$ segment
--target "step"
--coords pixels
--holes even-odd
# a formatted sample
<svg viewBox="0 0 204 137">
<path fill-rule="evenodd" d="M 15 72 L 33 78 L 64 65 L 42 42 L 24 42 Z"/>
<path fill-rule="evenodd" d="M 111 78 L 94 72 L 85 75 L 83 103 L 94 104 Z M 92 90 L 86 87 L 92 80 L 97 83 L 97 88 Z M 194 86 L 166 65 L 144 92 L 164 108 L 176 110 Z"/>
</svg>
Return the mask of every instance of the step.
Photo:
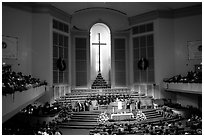
<svg viewBox="0 0 204 137">
<path fill-rule="evenodd" d="M 76 96 L 83 96 L 81 97 L 85 96 L 89 96 L 86 94 L 66 94 L 66 96 L 62 96 L 63 99 L 63 97 Z"/>
<path fill-rule="evenodd" d="M 72 117 L 98 117 L 99 114 L 73 114 Z"/>
<path fill-rule="evenodd" d="M 61 98 L 63 99 L 76 98 L 89 98 L 87 96 L 83 96 L 71 95 L 73 96 L 68 96 Z"/>
<path fill-rule="evenodd" d="M 81 120 L 97 120 L 98 117 L 82 117 L 72 116 L 71 119 L 80 121 Z"/>
<path fill-rule="evenodd" d="M 161 116 L 153 116 L 149 117 L 145 117 L 148 119 L 159 118 L 164 118 Z"/>
<path fill-rule="evenodd" d="M 98 111 L 98 112 L 91 111 L 91 113 L 88 111 L 81 111 L 79 112 L 72 112 L 73 115 L 97 115 L 101 113 L 101 112 Z"/>
<path fill-rule="evenodd" d="M 64 128 L 73 129 L 95 129 L 95 126 L 80 126 L 76 125 L 78 126 L 72 125 L 59 125 L 60 128 Z"/>
<path fill-rule="evenodd" d="M 143 113 L 147 116 L 157 116 L 155 115 L 160 116 L 162 115 L 158 113 Z"/>
<path fill-rule="evenodd" d="M 64 96 L 62 97 L 76 96 L 93 96 L 94 94 L 94 93 L 89 93 L 91 94 L 87 93 L 83 93 L 81 94 L 67 94 Z M 131 94 L 131 96 L 141 96 L 139 95 L 144 96 L 144 94 L 143 94 Z M 123 96 L 124 94 L 119 93 L 117 94 L 112 94 L 115 95 Z M 105 93 L 102 95 L 106 95 L 110 93 Z M 98 95 L 98 93 L 95 93 L 96 94 L 94 95 Z M 128 93 L 127 95 L 129 95 Z"/>
<path fill-rule="evenodd" d="M 143 113 L 147 116 L 152 116 L 159 115 L 160 116 L 162 114 L 156 113 Z"/>
<path fill-rule="evenodd" d="M 71 101 L 79 102 L 77 101 L 81 102 L 84 102 L 86 100 L 84 99 L 71 99 Z M 66 102 L 71 103 L 70 100 L 59 99 L 55 101 L 62 102 Z"/>
<path fill-rule="evenodd" d="M 81 98 L 77 97 L 72 98 L 74 97 L 70 98 L 66 98 L 62 99 L 59 100 L 65 100 L 69 101 L 70 100 L 86 100 L 88 98 L 83 98 L 79 97 Z"/>
<path fill-rule="evenodd" d="M 162 115 L 156 112 L 147 112 L 149 113 L 144 112 L 146 113 L 142 112 L 146 115 Z"/>
<path fill-rule="evenodd" d="M 151 111 L 157 112 L 156 109 L 143 109 L 142 111 L 143 113 L 148 112 L 153 112 Z"/>
<path fill-rule="evenodd" d="M 79 92 L 75 91 L 74 92 L 68 93 L 65 95 L 75 94 L 79 94 L 77 95 L 84 94 L 98 94 L 98 91 L 92 92 L 85 92 L 87 91 L 83 92 L 85 91 L 81 92 L 83 91 Z"/>
<path fill-rule="evenodd" d="M 86 113 L 87 115 L 87 113 L 91 114 L 96 113 L 100 113 L 100 111 L 82 111 L 78 112 L 72 112 L 75 113 L 84 113 L 82 114 Z"/>
<path fill-rule="evenodd" d="M 154 115 L 156 114 L 152 115 L 144 115 L 147 117 L 163 117 L 160 115 L 156 115 L 158 114 Z"/>
<path fill-rule="evenodd" d="M 70 122 L 97 122 L 97 119 L 73 119 L 71 118 Z"/>
<path fill-rule="evenodd" d="M 144 113 L 148 114 L 151 113 L 149 114 L 154 113 L 159 113 L 157 111 L 153 110 L 151 111 L 141 111 Z"/>
<path fill-rule="evenodd" d="M 155 124 L 159 124 L 160 120 L 163 122 L 168 122 L 181 120 L 177 118 L 172 118 L 174 119 L 170 118 L 164 119 L 163 117 L 161 118 L 157 118 L 157 120 L 152 120 L 151 124 L 152 123 Z"/>
<path fill-rule="evenodd" d="M 84 96 L 80 95 L 81 96 L 77 95 L 72 95 L 68 96 L 64 96 L 60 98 L 64 99 L 63 98 L 65 99 L 68 98 L 87 98 L 89 96 L 82 95 Z"/>
<path fill-rule="evenodd" d="M 147 119 L 143 122 L 140 123 L 151 123 L 160 122 L 158 121 L 163 120 L 163 117 L 156 117 L 158 118 Z"/>
<path fill-rule="evenodd" d="M 156 115 L 162 115 L 158 113 L 143 113 L 147 116 L 151 116 Z"/>
<path fill-rule="evenodd" d="M 77 126 L 76 125 L 80 126 L 84 125 L 82 126 L 93 126 L 97 125 L 97 122 L 89 122 L 75 121 L 70 121 L 68 122 L 59 124 L 62 125 L 73 125 Z"/>
<path fill-rule="evenodd" d="M 97 121 L 98 117 L 93 117 L 95 118 L 92 117 L 88 118 L 90 117 L 85 118 L 83 117 L 71 117 L 71 120 L 76 121 Z"/>
</svg>

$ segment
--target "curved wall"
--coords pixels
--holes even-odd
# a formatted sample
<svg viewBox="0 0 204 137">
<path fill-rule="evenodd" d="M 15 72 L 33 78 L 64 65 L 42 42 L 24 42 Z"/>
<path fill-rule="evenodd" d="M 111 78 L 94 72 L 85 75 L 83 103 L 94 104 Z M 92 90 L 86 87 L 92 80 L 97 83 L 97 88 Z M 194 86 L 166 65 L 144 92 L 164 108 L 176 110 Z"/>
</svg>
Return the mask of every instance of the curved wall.
<svg viewBox="0 0 204 137">
<path fill-rule="evenodd" d="M 128 29 L 129 25 L 127 16 L 124 15 L 115 11 L 114 11 L 107 9 L 86 9 L 88 10 L 81 11 L 77 13 L 76 13 L 72 16 L 71 25 L 74 26 L 75 26 L 80 29 L 89 31 L 89 30 L 92 26 L 94 24 L 97 22 L 102 22 L 109 26 L 111 30 L 111 31 L 115 31 Z"/>
</svg>

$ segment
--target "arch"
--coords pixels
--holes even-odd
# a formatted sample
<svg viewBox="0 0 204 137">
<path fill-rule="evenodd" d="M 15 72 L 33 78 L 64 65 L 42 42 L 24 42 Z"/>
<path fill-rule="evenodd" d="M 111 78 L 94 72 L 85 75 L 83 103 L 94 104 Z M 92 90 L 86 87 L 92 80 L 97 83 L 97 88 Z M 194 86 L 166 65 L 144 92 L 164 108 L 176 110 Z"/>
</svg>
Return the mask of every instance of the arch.
<svg viewBox="0 0 204 137">
<path fill-rule="evenodd" d="M 103 24 L 109 28 L 110 32 L 111 35 L 112 33 L 112 28 L 110 24 L 106 22 L 101 19 L 97 19 L 99 20 L 95 21 L 89 25 L 89 32 L 91 32 L 91 28 L 96 24 L 99 23 Z"/>
<path fill-rule="evenodd" d="M 91 28 L 90 29 L 90 62 L 91 74 L 90 72 L 91 77 L 91 81 L 94 81 L 98 73 L 99 69 L 99 46 L 97 45 L 93 45 L 93 43 L 99 43 L 98 38 L 98 33 L 100 33 L 100 43 L 106 43 L 106 45 L 101 45 L 100 48 L 100 63 L 101 73 L 104 79 L 108 82 L 110 82 L 110 78 L 111 62 L 111 31 L 109 27 L 105 24 L 100 22 L 96 22 L 98 23 L 93 24 Z"/>
</svg>

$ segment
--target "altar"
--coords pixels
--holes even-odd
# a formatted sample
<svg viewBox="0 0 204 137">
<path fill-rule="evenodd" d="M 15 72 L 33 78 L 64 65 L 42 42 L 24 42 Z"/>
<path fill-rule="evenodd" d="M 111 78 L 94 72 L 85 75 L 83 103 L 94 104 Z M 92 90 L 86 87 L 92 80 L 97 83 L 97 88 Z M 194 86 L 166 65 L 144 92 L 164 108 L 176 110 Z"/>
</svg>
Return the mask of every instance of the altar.
<svg viewBox="0 0 204 137">
<path fill-rule="evenodd" d="M 111 114 L 111 119 L 116 120 L 125 120 L 130 119 L 134 117 L 133 113 L 123 113 L 119 114 Z"/>
</svg>

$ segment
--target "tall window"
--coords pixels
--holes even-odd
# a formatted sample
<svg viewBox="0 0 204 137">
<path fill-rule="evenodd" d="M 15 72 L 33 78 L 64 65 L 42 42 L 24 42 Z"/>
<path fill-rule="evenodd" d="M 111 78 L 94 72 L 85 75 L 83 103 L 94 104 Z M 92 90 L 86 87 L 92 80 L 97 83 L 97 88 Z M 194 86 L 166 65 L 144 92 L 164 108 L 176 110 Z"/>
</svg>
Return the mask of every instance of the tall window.
<svg viewBox="0 0 204 137">
<path fill-rule="evenodd" d="M 107 81 L 110 81 L 111 60 L 111 41 L 110 30 L 108 26 L 102 23 L 95 23 L 90 30 L 90 46 L 91 64 L 91 81 L 94 81 L 98 73 L 99 69 L 99 36 L 100 38 L 100 67 L 103 78 Z M 96 44 L 93 44 L 94 43 Z"/>
<path fill-rule="evenodd" d="M 54 19 L 53 20 L 53 83 L 55 84 L 59 84 L 65 83 L 65 84 L 69 83 L 69 78 L 68 74 L 69 70 L 68 71 L 69 66 L 68 63 L 68 59 L 69 35 L 69 28 L 68 24 L 63 23 Z M 57 64 L 59 62 L 59 58 L 63 59 L 65 64 L 62 69 L 63 70 L 60 70 Z"/>
<path fill-rule="evenodd" d="M 133 66 L 134 74 L 134 82 L 137 83 L 153 83 L 154 81 L 154 33 L 153 35 L 154 28 L 153 23 L 149 23 L 147 24 L 143 24 L 132 28 L 133 40 L 133 50 L 134 68 Z M 138 63 L 141 58 L 144 58 L 148 60 L 149 66 L 146 70 L 140 70 L 138 67 Z"/>
</svg>

